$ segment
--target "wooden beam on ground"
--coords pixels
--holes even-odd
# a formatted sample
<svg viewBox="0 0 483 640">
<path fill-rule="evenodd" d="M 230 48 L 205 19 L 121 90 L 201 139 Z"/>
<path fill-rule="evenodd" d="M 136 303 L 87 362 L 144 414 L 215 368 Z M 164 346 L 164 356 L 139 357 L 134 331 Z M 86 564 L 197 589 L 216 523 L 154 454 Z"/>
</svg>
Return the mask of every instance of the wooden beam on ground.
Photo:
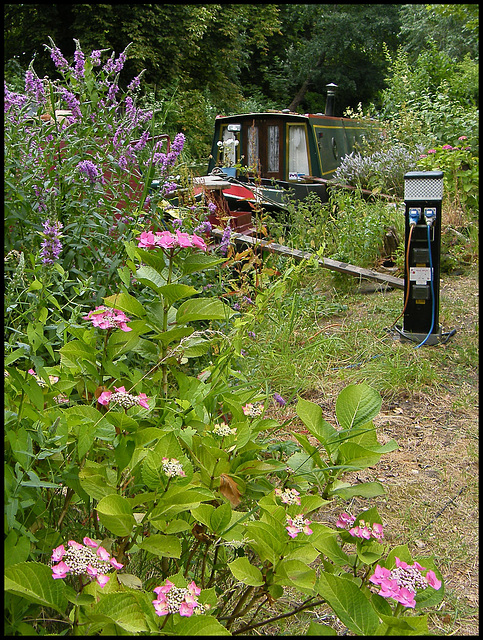
<svg viewBox="0 0 483 640">
<path fill-rule="evenodd" d="M 363 268 L 327 258 L 316 258 L 322 267 L 361 278 L 377 281 L 398 289 L 404 289 L 404 279 Z M 294 249 L 269 241 L 238 233 L 231 233 L 230 240 L 238 244 L 243 244 L 254 247 L 259 247 L 263 250 L 291 257 L 297 260 L 309 259 L 315 257 L 309 252 Z M 221 239 L 223 232 L 217 229 L 212 229 L 212 235 L 216 238 Z"/>
</svg>

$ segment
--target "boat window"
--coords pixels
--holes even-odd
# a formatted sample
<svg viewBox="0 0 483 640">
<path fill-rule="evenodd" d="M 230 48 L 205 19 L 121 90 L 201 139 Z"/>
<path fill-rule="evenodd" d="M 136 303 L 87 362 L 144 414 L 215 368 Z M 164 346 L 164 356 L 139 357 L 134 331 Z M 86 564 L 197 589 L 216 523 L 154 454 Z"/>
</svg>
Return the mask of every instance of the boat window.
<svg viewBox="0 0 483 640">
<path fill-rule="evenodd" d="M 258 126 L 252 125 L 248 131 L 248 166 L 258 172 L 259 150 L 259 145 Z"/>
<path fill-rule="evenodd" d="M 236 132 L 231 130 L 230 127 L 224 129 L 222 136 L 222 140 L 218 142 L 223 167 L 231 167 L 237 162 L 236 150 L 239 143 Z"/>
<path fill-rule="evenodd" d="M 268 134 L 268 145 L 267 172 L 279 172 L 279 125 L 270 125 L 267 132 Z"/>
<path fill-rule="evenodd" d="M 304 125 L 289 125 L 288 134 L 289 141 L 288 158 L 288 169 L 289 173 L 305 174 L 309 175 L 309 170 L 306 135 Z"/>
</svg>

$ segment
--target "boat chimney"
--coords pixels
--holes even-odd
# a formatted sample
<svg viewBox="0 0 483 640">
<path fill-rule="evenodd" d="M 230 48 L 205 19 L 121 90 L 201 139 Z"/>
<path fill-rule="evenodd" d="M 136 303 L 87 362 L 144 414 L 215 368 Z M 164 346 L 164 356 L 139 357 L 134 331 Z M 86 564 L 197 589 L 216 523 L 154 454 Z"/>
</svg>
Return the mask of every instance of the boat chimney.
<svg viewBox="0 0 483 640">
<path fill-rule="evenodd" d="M 335 101 L 336 89 L 339 86 L 333 83 L 326 84 L 327 90 L 327 95 L 325 111 L 325 115 L 330 116 L 335 115 Z"/>
</svg>

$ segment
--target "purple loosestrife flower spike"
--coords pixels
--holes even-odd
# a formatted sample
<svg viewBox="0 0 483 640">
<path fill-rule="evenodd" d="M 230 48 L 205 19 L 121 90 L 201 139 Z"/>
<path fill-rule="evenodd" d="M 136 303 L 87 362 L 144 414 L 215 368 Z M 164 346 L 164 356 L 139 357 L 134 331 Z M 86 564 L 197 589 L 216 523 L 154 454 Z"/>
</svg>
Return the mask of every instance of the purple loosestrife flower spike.
<svg viewBox="0 0 483 640">
<path fill-rule="evenodd" d="M 43 231 L 44 239 L 41 245 L 41 255 L 43 264 L 54 264 L 55 260 L 57 260 L 62 249 L 62 244 L 60 240 L 61 235 L 60 231 L 63 226 L 60 222 L 55 222 L 51 225 L 48 218 L 43 225 Z"/>
<path fill-rule="evenodd" d="M 77 166 L 78 171 L 86 176 L 89 180 L 91 184 L 93 184 L 100 179 L 100 172 L 96 165 L 92 161 L 88 160 L 85 160 L 78 163 Z"/>
<path fill-rule="evenodd" d="M 229 225 L 229 224 L 225 227 L 219 247 L 219 250 L 222 255 L 226 255 L 230 241 L 231 233 L 231 229 Z"/>
</svg>

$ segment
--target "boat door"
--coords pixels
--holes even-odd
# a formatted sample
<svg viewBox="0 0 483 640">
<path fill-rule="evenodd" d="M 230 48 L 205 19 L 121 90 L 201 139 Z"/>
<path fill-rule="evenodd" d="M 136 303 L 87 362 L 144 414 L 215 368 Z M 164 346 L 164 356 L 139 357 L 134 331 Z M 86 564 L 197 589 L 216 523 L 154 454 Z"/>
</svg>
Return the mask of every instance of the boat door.
<svg viewBox="0 0 483 640">
<path fill-rule="evenodd" d="M 281 118 L 267 116 L 250 118 L 243 125 L 244 129 L 242 153 L 246 159 L 246 164 L 250 168 L 250 172 L 255 176 L 259 175 L 264 178 L 279 180 L 284 180 L 283 154 L 282 147 L 283 142 L 284 122 Z"/>
</svg>

